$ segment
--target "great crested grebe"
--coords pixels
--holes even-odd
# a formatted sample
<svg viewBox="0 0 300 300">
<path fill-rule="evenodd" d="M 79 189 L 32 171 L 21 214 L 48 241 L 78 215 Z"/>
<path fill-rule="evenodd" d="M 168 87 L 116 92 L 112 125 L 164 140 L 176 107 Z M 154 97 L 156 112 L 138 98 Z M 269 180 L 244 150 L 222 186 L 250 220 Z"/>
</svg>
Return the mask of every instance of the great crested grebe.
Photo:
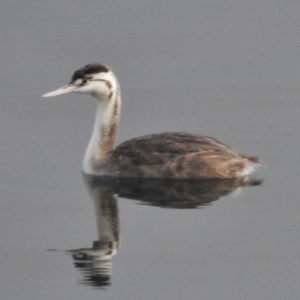
<svg viewBox="0 0 300 300">
<path fill-rule="evenodd" d="M 83 173 L 100 176 L 125 177 L 163 178 L 184 179 L 209 179 L 242 177 L 251 174 L 259 163 L 259 158 L 238 153 L 233 149 L 210 137 L 196 135 L 185 133 L 167 133 L 153 134 L 135 138 L 125 142 L 113 149 L 119 121 L 121 101 L 119 84 L 114 74 L 108 67 L 95 63 L 86 66 L 74 72 L 69 84 L 59 89 L 43 95 L 43 97 L 50 97 L 73 92 L 90 94 L 97 99 L 97 111 L 92 135 L 83 160 Z"/>
</svg>

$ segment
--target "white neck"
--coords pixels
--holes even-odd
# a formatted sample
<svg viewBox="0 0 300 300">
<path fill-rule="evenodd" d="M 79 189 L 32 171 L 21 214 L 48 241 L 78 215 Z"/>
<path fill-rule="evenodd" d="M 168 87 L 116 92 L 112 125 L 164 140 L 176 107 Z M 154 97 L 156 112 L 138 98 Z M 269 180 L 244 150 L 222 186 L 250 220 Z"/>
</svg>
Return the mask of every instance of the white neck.
<svg viewBox="0 0 300 300">
<path fill-rule="evenodd" d="M 120 112 L 121 100 L 120 93 L 118 89 L 115 94 L 109 99 L 104 100 L 96 96 L 97 100 L 97 107 L 96 116 L 93 129 L 93 132 L 84 157 L 83 164 L 83 172 L 87 174 L 97 174 L 96 170 L 107 153 L 113 149 L 118 127 Z"/>
</svg>

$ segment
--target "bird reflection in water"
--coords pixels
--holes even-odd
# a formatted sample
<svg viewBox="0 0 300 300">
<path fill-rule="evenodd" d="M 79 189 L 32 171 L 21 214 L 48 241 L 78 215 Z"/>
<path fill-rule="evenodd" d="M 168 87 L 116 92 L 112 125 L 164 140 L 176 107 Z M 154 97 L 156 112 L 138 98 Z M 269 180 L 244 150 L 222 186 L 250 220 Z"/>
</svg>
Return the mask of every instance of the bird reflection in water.
<svg viewBox="0 0 300 300">
<path fill-rule="evenodd" d="M 71 254 L 74 260 L 75 267 L 79 269 L 83 276 L 83 279 L 79 282 L 85 285 L 92 286 L 96 288 L 104 288 L 110 285 L 111 267 L 111 258 L 117 253 L 119 245 L 119 222 L 117 201 L 112 190 L 108 187 L 96 181 L 91 177 L 84 175 L 84 180 L 91 196 L 93 200 L 96 213 L 98 237 L 98 240 L 93 242 L 92 248 L 84 248 L 65 251 Z"/>
<path fill-rule="evenodd" d="M 189 209 L 204 207 L 224 196 L 229 194 L 241 187 L 246 186 L 253 186 L 262 184 L 260 180 L 242 178 L 231 180 L 168 180 L 132 178 L 121 178 L 99 177 L 84 175 L 84 181 L 94 202 L 97 217 L 98 241 L 94 241 L 92 248 L 84 248 L 65 251 L 73 256 L 75 267 L 79 269 L 84 278 L 79 283 L 96 288 L 105 288 L 111 284 L 111 259 L 117 253 L 119 246 L 119 222 L 117 202 L 115 195 L 120 197 L 139 201 L 141 204 L 166 208 Z"/>
</svg>

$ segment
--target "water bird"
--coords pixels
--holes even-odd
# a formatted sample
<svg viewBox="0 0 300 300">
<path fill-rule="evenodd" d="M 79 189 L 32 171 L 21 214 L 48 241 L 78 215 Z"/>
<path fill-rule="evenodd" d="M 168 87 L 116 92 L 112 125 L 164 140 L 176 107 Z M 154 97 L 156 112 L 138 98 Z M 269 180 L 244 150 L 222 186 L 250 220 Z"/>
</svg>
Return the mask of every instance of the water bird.
<svg viewBox="0 0 300 300">
<path fill-rule="evenodd" d="M 84 157 L 82 170 L 86 174 L 101 176 L 124 177 L 157 178 L 162 179 L 170 178 L 175 179 L 225 179 L 244 177 L 252 174 L 260 162 L 259 157 L 240 154 L 232 148 L 211 137 L 179 132 L 172 132 L 146 135 L 128 140 L 114 148 L 114 144 L 119 124 L 121 101 L 120 87 L 116 77 L 110 68 L 101 64 L 94 63 L 77 70 L 72 76 L 70 83 L 63 87 L 43 95 L 42 97 L 51 97 L 74 92 L 78 93 L 89 94 L 96 98 L 97 102 L 96 116 L 92 134 Z"/>
</svg>

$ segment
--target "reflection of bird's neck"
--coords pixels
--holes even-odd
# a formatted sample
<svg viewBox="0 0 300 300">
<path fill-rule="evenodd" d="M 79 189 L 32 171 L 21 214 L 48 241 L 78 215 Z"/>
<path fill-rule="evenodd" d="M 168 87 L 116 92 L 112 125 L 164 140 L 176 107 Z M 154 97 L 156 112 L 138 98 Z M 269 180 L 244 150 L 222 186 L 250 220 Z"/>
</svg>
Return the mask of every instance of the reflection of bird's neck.
<svg viewBox="0 0 300 300">
<path fill-rule="evenodd" d="M 93 250 L 98 251 L 100 256 L 111 256 L 115 255 L 118 249 L 119 237 L 119 220 L 118 213 L 117 200 L 114 195 L 113 191 L 108 187 L 100 183 L 98 178 L 94 176 L 89 176 L 84 174 L 84 180 L 91 196 L 93 200 L 96 213 L 97 225 L 98 237 L 98 241 L 94 242 Z"/>
<path fill-rule="evenodd" d="M 91 138 L 86 151 L 83 163 L 83 171 L 88 174 L 93 174 L 93 167 L 99 165 L 107 153 L 113 149 L 117 133 L 119 121 L 121 104 L 121 100 L 119 87 L 111 98 L 103 99 L 96 95 L 97 99 L 97 108 L 93 131 Z"/>
<path fill-rule="evenodd" d="M 98 231 L 99 241 L 109 243 L 116 244 L 119 239 L 119 227 L 118 214 L 117 201 L 113 193 L 110 188 L 104 187 L 97 187 L 97 200 L 95 197 L 95 206 L 97 221 L 97 225 Z"/>
</svg>

